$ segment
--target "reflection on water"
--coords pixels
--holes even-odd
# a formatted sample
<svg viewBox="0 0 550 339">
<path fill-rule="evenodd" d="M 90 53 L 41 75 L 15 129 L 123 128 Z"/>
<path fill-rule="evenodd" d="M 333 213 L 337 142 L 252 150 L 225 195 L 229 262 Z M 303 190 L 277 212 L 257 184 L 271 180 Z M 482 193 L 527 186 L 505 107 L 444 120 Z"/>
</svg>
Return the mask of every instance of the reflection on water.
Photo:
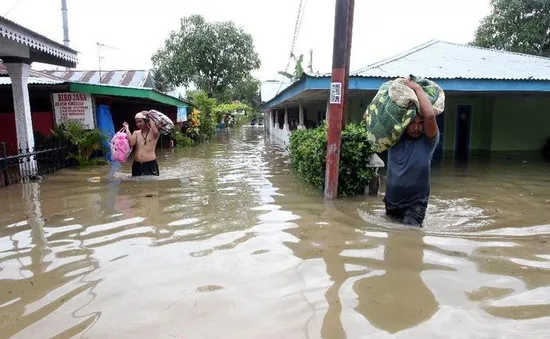
<svg viewBox="0 0 550 339">
<path fill-rule="evenodd" d="M 433 194 L 424 230 L 400 226 L 385 218 L 381 198 L 356 197 L 326 203 L 321 194 L 300 182 L 289 169 L 286 152 L 258 129 L 249 128 L 220 135 L 217 141 L 190 149 L 168 151 L 159 156 L 160 178 L 130 178 L 130 162 L 119 168 L 65 170 L 49 176 L 42 182 L 0 189 L 0 337 L 26 338 L 73 337 L 100 338 L 384 338 L 388 337 L 533 338 L 550 337 L 550 185 L 547 165 L 506 160 L 474 163 L 466 169 L 444 165 L 434 171 Z M 100 182 L 87 182 L 90 177 L 100 177 Z"/>
</svg>

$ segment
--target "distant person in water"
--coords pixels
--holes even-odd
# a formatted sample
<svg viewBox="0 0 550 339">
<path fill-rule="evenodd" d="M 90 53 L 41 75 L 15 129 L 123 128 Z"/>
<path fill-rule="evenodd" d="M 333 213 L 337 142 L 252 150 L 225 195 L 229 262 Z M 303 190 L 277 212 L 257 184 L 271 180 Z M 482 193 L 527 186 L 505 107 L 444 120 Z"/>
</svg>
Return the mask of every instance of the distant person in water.
<svg viewBox="0 0 550 339">
<path fill-rule="evenodd" d="M 420 107 L 417 116 L 408 126 L 400 141 L 388 150 L 386 190 L 384 201 L 387 215 L 396 218 L 405 224 L 422 227 L 426 213 L 430 192 L 430 170 L 432 157 L 439 141 L 439 132 L 434 110 L 426 94 L 420 85 L 408 79 L 406 85 L 414 90 L 419 100 Z"/>
<path fill-rule="evenodd" d="M 132 176 L 151 176 L 149 175 L 159 176 L 159 170 L 155 152 L 156 146 L 160 133 L 155 123 L 147 117 L 149 111 L 143 111 L 136 114 L 135 120 L 138 131 L 130 132 L 128 123 L 125 121 L 123 125 L 127 134 L 130 145 L 135 148 L 134 161 L 132 165 Z"/>
</svg>

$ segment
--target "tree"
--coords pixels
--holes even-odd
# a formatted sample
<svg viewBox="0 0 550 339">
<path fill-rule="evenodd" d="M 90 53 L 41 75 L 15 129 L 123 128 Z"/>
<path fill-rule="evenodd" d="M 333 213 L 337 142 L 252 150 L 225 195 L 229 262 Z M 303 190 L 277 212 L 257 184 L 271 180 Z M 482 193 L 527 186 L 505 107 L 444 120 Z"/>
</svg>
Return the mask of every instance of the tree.
<svg viewBox="0 0 550 339">
<path fill-rule="evenodd" d="M 159 72 L 157 69 L 153 69 L 152 74 L 152 75 L 154 82 L 154 88 L 159 91 L 164 92 L 169 92 L 173 90 L 175 88 L 171 85 L 170 85 L 163 73 Z"/>
<path fill-rule="evenodd" d="M 258 108 L 260 104 L 260 81 L 248 74 L 244 78 L 236 83 L 231 84 L 227 90 L 221 95 L 217 98 L 222 102 L 239 101 L 248 105 L 255 108 Z"/>
<path fill-rule="evenodd" d="M 477 30 L 473 44 L 477 46 L 549 57 L 550 53 L 550 0 L 491 0 L 492 9 L 492 13 L 483 19 Z"/>
<path fill-rule="evenodd" d="M 223 94 L 234 85 L 238 84 L 249 76 L 251 71 L 259 68 L 261 64 L 258 54 L 255 50 L 252 36 L 232 22 L 208 22 L 200 15 L 192 15 L 181 20 L 181 26 L 179 31 L 172 31 L 165 42 L 165 46 L 156 52 L 151 59 L 156 71 L 162 74 L 169 84 L 176 87 L 193 85 L 207 93 L 209 97 L 215 97 Z"/>
</svg>

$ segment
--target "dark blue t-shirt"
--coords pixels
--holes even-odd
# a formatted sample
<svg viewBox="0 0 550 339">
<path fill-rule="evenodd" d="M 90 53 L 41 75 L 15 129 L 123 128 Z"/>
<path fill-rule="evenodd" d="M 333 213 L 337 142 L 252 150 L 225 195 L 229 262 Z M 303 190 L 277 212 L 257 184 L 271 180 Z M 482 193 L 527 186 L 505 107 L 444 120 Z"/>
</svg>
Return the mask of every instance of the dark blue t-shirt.
<svg viewBox="0 0 550 339">
<path fill-rule="evenodd" d="M 439 141 L 439 132 L 434 139 L 430 139 L 425 135 L 415 139 L 411 139 L 404 135 L 397 144 L 389 148 L 388 152 L 386 190 L 384 201 L 389 204 L 394 208 L 406 208 L 417 203 L 427 204 L 430 191 L 430 170 L 431 162 L 434 152 Z"/>
</svg>

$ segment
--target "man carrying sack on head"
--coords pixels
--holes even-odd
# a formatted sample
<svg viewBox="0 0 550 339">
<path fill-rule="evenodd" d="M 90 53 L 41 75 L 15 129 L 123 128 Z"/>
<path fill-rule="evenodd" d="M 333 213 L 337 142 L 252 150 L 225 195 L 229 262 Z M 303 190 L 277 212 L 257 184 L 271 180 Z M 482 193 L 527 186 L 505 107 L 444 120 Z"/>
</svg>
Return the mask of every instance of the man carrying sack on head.
<svg viewBox="0 0 550 339">
<path fill-rule="evenodd" d="M 130 132 L 128 123 L 124 122 L 124 127 L 131 147 L 135 147 L 134 161 L 132 165 L 132 176 L 151 176 L 149 175 L 159 176 L 159 171 L 155 151 L 157 142 L 160 135 L 159 129 L 154 121 L 148 118 L 149 112 L 147 111 L 143 111 L 136 114 L 135 120 L 138 131 Z"/>
<path fill-rule="evenodd" d="M 412 89 L 418 98 L 419 106 L 419 111 L 407 127 L 404 133 L 398 142 L 388 149 L 388 164 L 385 201 L 387 214 L 409 225 L 422 227 L 426 212 L 430 191 L 430 167 L 433 154 L 439 141 L 439 132 L 434 109 L 428 97 L 420 85 L 409 79 L 405 81 L 405 85 Z"/>
<path fill-rule="evenodd" d="M 387 82 L 382 85 L 366 111 L 364 116 L 367 127 L 367 138 L 373 152 L 380 153 L 388 150 L 386 189 L 384 201 L 387 215 L 407 224 L 421 227 L 425 218 L 430 192 L 430 167 L 433 155 L 440 139 L 436 116 L 445 110 L 445 93 L 439 85 L 430 80 L 411 75 L 407 78 L 398 78 Z"/>
</svg>

